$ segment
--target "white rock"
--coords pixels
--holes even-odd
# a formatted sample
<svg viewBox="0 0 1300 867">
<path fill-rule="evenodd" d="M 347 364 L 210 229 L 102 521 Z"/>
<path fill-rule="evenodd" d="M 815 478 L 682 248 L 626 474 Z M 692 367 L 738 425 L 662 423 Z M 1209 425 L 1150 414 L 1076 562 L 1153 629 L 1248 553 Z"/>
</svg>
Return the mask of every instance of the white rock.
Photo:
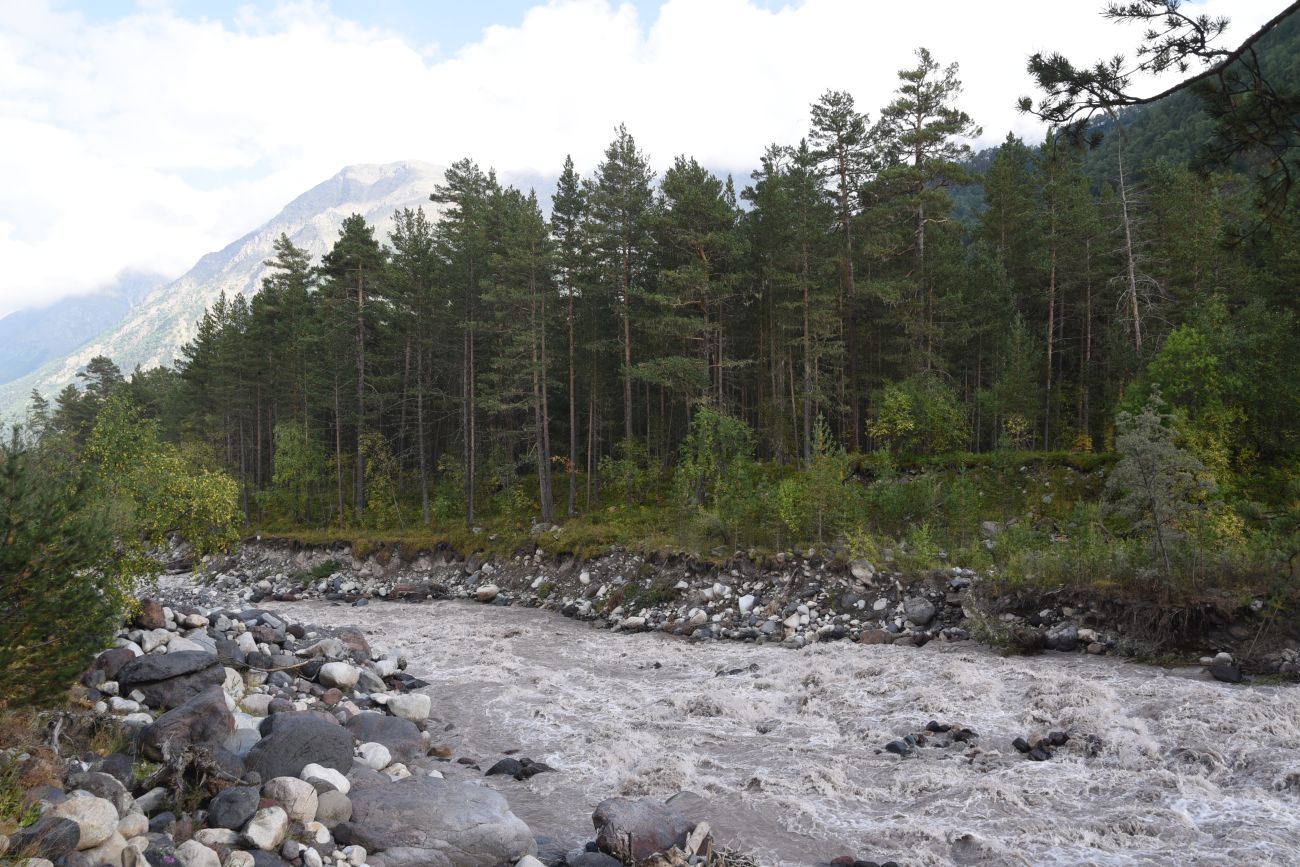
<svg viewBox="0 0 1300 867">
<path fill-rule="evenodd" d="M 112 711 L 116 713 L 131 714 L 137 713 L 141 711 L 141 705 L 136 701 L 116 696 L 109 698 L 109 706 Z"/>
<path fill-rule="evenodd" d="M 206 652 L 210 652 L 210 649 L 199 643 L 188 638 L 177 635 L 172 638 L 167 645 L 168 652 L 192 651 Z"/>
<path fill-rule="evenodd" d="M 221 867 L 220 860 L 215 852 L 195 839 L 190 839 L 175 848 L 175 856 L 183 867 Z"/>
<path fill-rule="evenodd" d="M 233 668 L 225 667 L 225 678 L 223 682 L 223 690 L 231 697 L 237 701 L 244 695 L 245 687 L 242 674 Z"/>
<path fill-rule="evenodd" d="M 322 666 L 318 675 L 319 682 L 327 687 L 336 687 L 342 690 L 349 690 L 356 686 L 360 675 L 359 670 L 353 665 L 342 662 L 330 662 Z"/>
<path fill-rule="evenodd" d="M 302 779 L 287 777 L 277 777 L 266 782 L 262 788 L 262 795 L 279 803 L 285 810 L 291 821 L 306 822 L 315 820 L 318 804 L 318 796 L 312 784 Z"/>
<path fill-rule="evenodd" d="M 749 614 L 753 609 L 755 601 L 755 596 L 752 594 L 748 594 L 741 596 L 738 600 L 738 605 L 739 611 L 743 614 Z"/>
<path fill-rule="evenodd" d="M 332 837 L 328 828 L 319 822 L 315 821 L 304 824 L 304 841 L 310 843 L 314 843 L 322 846 L 331 843 Z"/>
<path fill-rule="evenodd" d="M 300 774 L 301 779 L 307 781 L 318 779 L 328 783 L 343 795 L 348 794 L 351 785 L 346 776 L 337 770 L 314 763 L 310 763 L 303 768 Z"/>
<path fill-rule="evenodd" d="M 515 867 L 545 867 L 544 863 L 530 855 L 526 855 L 515 863 Z"/>
<path fill-rule="evenodd" d="M 591 579 L 590 573 L 584 570 L 580 574 L 578 578 L 580 584 L 585 585 L 589 584 Z"/>
<path fill-rule="evenodd" d="M 366 859 L 368 854 L 364 848 L 358 845 L 350 845 L 345 847 L 341 850 L 344 858 L 355 867 L 359 867 L 366 863 Z"/>
<path fill-rule="evenodd" d="M 148 833 L 148 819 L 143 813 L 129 812 L 117 822 L 117 831 L 125 840 Z"/>
<path fill-rule="evenodd" d="M 206 828 L 196 832 L 194 839 L 206 846 L 211 847 L 220 845 L 230 847 L 238 844 L 240 835 L 238 831 L 222 828 Z"/>
<path fill-rule="evenodd" d="M 245 711 L 254 716 L 266 716 L 273 697 L 268 694 L 254 693 L 244 695 L 241 704 Z"/>
<path fill-rule="evenodd" d="M 103 695 L 114 696 L 118 695 L 119 689 L 119 683 L 116 681 L 105 681 L 99 685 L 98 689 Z"/>
<path fill-rule="evenodd" d="M 240 649 L 246 653 L 252 653 L 257 651 L 257 644 L 251 633 L 246 631 L 238 633 L 235 642 Z"/>
<path fill-rule="evenodd" d="M 427 719 L 431 710 L 431 699 L 429 695 L 422 693 L 407 693 L 405 694 L 390 694 L 387 706 L 389 711 L 395 716 L 418 723 Z"/>
<path fill-rule="evenodd" d="M 308 847 L 302 852 L 301 856 L 303 860 L 304 867 L 323 867 L 323 860 L 321 854 L 313 848 Z"/>
<path fill-rule="evenodd" d="M 283 842 L 289 827 L 289 818 L 285 810 L 278 806 L 258 810 L 249 821 L 244 830 L 244 835 L 250 844 L 265 851 L 273 851 Z"/>
<path fill-rule="evenodd" d="M 475 596 L 478 601 L 486 603 L 492 601 L 499 595 L 500 591 L 499 587 L 494 584 L 484 584 L 477 588 L 475 592 Z"/>
<path fill-rule="evenodd" d="M 391 752 L 381 743 L 369 742 L 360 745 L 357 749 L 357 755 L 362 764 L 375 770 L 382 770 L 392 762 Z"/>
<path fill-rule="evenodd" d="M 115 646 L 125 648 L 132 652 L 133 655 L 137 657 L 143 655 L 145 651 L 135 642 L 124 638 L 120 638 L 115 641 Z"/>
<path fill-rule="evenodd" d="M 377 674 L 382 678 L 390 677 L 398 671 L 397 661 L 390 659 L 380 659 L 374 661 L 374 667 Z"/>
<path fill-rule="evenodd" d="M 116 808 L 110 801 L 87 794 L 75 794 L 71 797 L 55 805 L 49 814 L 70 819 L 78 825 L 80 833 L 77 849 L 82 851 L 95 847 L 109 839 L 116 831 L 119 818 Z"/>
<path fill-rule="evenodd" d="M 254 856 L 249 852 L 241 850 L 234 850 L 229 855 L 224 863 L 223 867 L 254 867 L 256 862 Z"/>
<path fill-rule="evenodd" d="M 209 619 L 203 615 L 197 614 L 189 614 L 181 617 L 180 624 L 187 629 L 200 629 L 209 626 Z"/>
<path fill-rule="evenodd" d="M 122 855 L 127 846 L 127 841 L 121 834 L 115 831 L 105 840 L 98 845 L 83 851 L 80 857 L 85 858 L 87 863 L 98 865 L 107 865 L 113 867 L 122 863 Z"/>
<path fill-rule="evenodd" d="M 142 630 L 140 637 L 140 645 L 144 653 L 150 653 L 164 646 L 173 639 L 173 634 L 165 629 Z"/>
<path fill-rule="evenodd" d="M 885 598 L 879 598 L 873 605 L 873 611 L 881 611 L 888 607 L 888 600 Z"/>
</svg>

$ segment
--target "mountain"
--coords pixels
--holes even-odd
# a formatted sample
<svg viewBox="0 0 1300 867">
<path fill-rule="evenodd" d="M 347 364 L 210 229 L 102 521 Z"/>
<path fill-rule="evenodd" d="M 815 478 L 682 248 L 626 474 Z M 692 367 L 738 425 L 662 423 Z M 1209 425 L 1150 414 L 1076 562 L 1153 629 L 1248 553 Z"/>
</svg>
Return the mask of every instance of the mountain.
<svg viewBox="0 0 1300 867">
<path fill-rule="evenodd" d="M 0 384 L 8 383 L 75 349 L 83 343 L 118 325 L 151 292 L 167 282 L 167 278 L 160 274 L 127 270 L 113 283 L 89 294 L 64 298 L 46 307 L 16 311 L 0 319 Z"/>
<path fill-rule="evenodd" d="M 440 207 L 429 201 L 429 194 L 443 181 L 444 169 L 417 160 L 389 164 L 351 166 L 292 200 L 275 218 L 219 251 L 205 255 L 183 276 L 150 292 L 114 326 L 0 388 L 0 418 L 21 414 L 34 387 L 51 400 L 96 355 L 110 356 L 126 374 L 138 366 L 146 368 L 171 363 L 182 345 L 193 336 L 196 322 L 221 293 L 255 295 L 269 269 L 263 264 L 273 256 L 273 242 L 283 233 L 318 260 L 336 241 L 344 218 L 358 212 L 377 228 L 377 237 L 385 240 L 392 226 L 392 214 L 403 208 L 423 207 L 432 217 Z"/>
</svg>

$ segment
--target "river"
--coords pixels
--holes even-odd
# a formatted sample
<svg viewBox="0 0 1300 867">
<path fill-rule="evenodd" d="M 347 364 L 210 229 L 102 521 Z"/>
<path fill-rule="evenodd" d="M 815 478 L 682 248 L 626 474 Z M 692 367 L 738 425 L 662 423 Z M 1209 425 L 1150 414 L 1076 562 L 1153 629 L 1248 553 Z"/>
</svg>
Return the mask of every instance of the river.
<svg viewBox="0 0 1300 867">
<path fill-rule="evenodd" d="M 1006 659 L 978 646 L 931 643 L 923 648 L 825 643 L 797 651 L 725 642 L 694 644 L 657 634 L 616 635 L 545 611 L 452 602 L 412 605 L 376 601 L 360 608 L 320 601 L 275 605 L 293 619 L 332 626 L 359 625 L 373 643 L 405 653 L 411 673 L 429 682 L 436 719 L 455 728 L 435 738 L 487 766 L 508 749 L 559 769 L 522 782 L 498 776 L 485 779 L 535 831 L 574 845 L 591 838 L 590 812 L 604 797 L 693 791 L 709 799 L 709 818 L 719 842 L 753 854 L 764 864 L 812 865 L 843 854 L 910 865 L 1294 865 L 1300 862 L 1300 688 L 1228 686 L 1211 680 L 1197 669 L 1164 669 L 1078 654 Z M 890 740 L 921 730 L 929 720 L 967 726 L 979 734 L 978 749 L 922 747 L 913 759 L 879 751 Z M 1013 737 L 1065 729 L 1073 738 L 1051 761 L 1031 762 L 1010 747 Z M 445 764 L 449 776 L 479 777 L 473 769 Z M 1087 756 L 1086 735 L 1101 739 L 1100 754 Z"/>
</svg>

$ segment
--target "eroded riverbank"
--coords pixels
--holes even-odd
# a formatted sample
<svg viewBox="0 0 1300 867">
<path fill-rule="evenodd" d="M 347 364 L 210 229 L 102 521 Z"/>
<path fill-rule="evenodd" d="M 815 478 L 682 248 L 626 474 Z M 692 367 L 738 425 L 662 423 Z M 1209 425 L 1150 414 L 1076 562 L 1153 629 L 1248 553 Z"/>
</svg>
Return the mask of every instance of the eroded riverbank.
<svg viewBox="0 0 1300 867">
<path fill-rule="evenodd" d="M 561 770 L 522 781 L 488 778 L 536 833 L 578 839 L 590 831 L 579 825 L 597 802 L 616 793 L 668 795 L 685 788 L 707 797 L 718 841 L 780 864 L 813 864 L 843 854 L 909 864 L 1148 865 L 1293 865 L 1300 835 L 1300 692 L 1285 686 L 1234 687 L 1205 679 L 1198 669 L 1170 671 L 1075 653 L 1005 659 L 972 644 L 934 642 L 922 648 L 821 642 L 799 651 L 737 643 L 688 643 L 655 633 L 611 634 L 545 611 L 449 601 L 414 605 L 377 601 L 361 608 L 320 600 L 274 604 L 298 620 L 362 627 L 379 642 L 405 648 L 412 674 L 429 681 L 435 716 L 452 725 L 457 753 L 489 760 L 512 748 Z M 921 748 L 913 759 L 880 752 L 890 740 L 922 729 L 929 720 L 966 725 L 981 735 L 975 747 Z M 1076 736 L 1051 761 L 1030 763 L 1010 747 L 1013 737 L 1062 729 Z M 1090 733 L 1102 740 L 1101 752 L 1090 758 L 1084 744 Z"/>
</svg>

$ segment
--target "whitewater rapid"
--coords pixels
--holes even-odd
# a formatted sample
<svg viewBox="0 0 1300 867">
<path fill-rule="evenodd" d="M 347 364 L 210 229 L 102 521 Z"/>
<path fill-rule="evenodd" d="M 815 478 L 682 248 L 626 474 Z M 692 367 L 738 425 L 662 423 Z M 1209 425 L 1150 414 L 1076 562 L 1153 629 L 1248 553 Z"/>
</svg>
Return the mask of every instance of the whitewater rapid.
<svg viewBox="0 0 1300 867">
<path fill-rule="evenodd" d="M 536 832 L 574 846 L 591 837 L 590 812 L 601 799 L 616 795 L 668 795 L 687 789 L 709 799 L 708 817 L 720 842 L 753 854 L 764 864 L 813 865 L 842 854 L 912 865 L 1300 865 L 1300 689 L 1283 686 L 1231 686 L 1210 680 L 1197 669 L 1168 670 L 1079 654 L 1006 659 L 974 645 L 929 644 L 923 648 L 823 643 L 798 651 L 725 642 L 694 644 L 657 634 L 617 635 L 543 611 L 452 602 L 413 605 L 377 602 L 358 608 L 325 601 L 275 605 L 294 619 L 330 626 L 357 625 L 377 644 L 405 653 L 411 673 L 429 682 L 436 719 L 452 727 L 435 738 L 486 767 L 510 749 L 559 769 L 521 783 L 505 777 L 485 778 Z M 981 754 L 969 760 L 966 749 L 922 748 L 915 759 L 880 752 L 888 741 L 921 730 L 930 720 L 967 726 L 978 733 Z M 1048 762 L 1030 762 L 1010 747 L 1012 739 L 1054 729 L 1069 731 L 1074 739 Z M 1100 754 L 1089 758 L 1083 742 L 1090 733 L 1102 741 Z M 480 779 L 471 768 L 448 763 L 447 774 Z"/>
</svg>

